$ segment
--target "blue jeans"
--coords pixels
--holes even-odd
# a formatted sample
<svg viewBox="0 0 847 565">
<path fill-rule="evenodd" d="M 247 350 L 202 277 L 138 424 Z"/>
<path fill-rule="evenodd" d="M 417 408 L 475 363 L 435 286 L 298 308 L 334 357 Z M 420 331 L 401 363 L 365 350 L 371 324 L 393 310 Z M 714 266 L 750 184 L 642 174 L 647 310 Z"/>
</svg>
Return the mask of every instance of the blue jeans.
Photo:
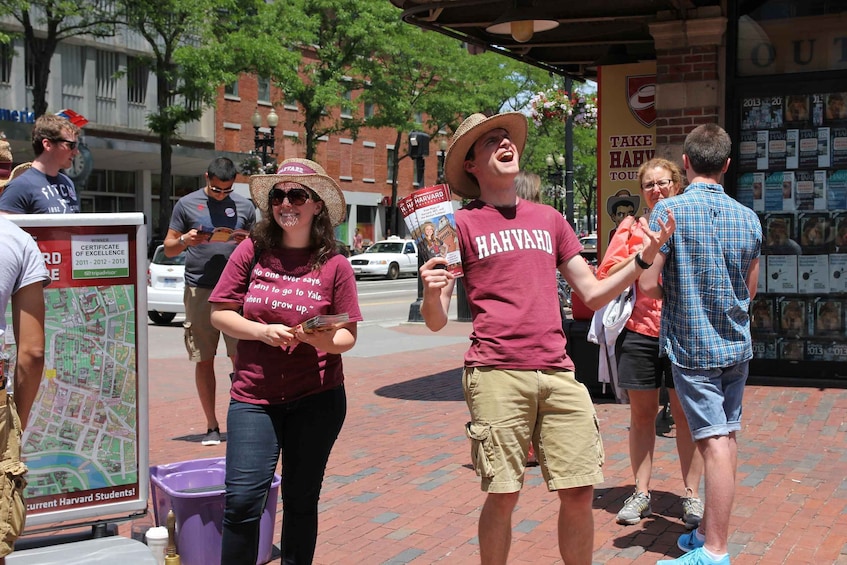
<svg viewBox="0 0 847 565">
<path fill-rule="evenodd" d="M 749 360 L 728 367 L 709 369 L 688 369 L 672 364 L 672 370 L 676 391 L 690 428 L 694 442 L 711 437 L 728 435 L 741 429 L 742 403 L 744 390 L 749 371 Z"/>
<path fill-rule="evenodd" d="M 223 523 L 221 565 L 255 565 L 257 560 L 261 517 L 280 452 L 282 456 L 282 490 L 283 520 L 281 546 L 282 564 L 312 564 L 316 544 L 318 521 L 318 503 L 324 474 L 329 456 L 346 416 L 346 394 L 343 385 L 334 389 L 309 396 L 288 403 L 275 405 L 257 405 L 231 400 L 227 418 L 225 509 Z"/>
</svg>

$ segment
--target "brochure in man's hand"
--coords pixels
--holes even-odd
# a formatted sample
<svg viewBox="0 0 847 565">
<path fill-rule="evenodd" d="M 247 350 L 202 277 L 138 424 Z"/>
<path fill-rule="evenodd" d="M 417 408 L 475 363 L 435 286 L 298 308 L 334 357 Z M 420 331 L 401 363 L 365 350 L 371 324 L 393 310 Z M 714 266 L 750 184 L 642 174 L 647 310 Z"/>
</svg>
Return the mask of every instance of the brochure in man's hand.
<svg viewBox="0 0 847 565">
<path fill-rule="evenodd" d="M 309 319 L 301 324 L 302 328 L 305 333 L 311 333 L 328 330 L 341 325 L 349 321 L 349 316 L 346 312 L 341 314 L 331 315 L 319 315 Z"/>
<path fill-rule="evenodd" d="M 445 183 L 415 190 L 410 196 L 400 199 L 398 205 L 411 236 L 416 242 L 424 262 L 435 256 L 444 256 L 448 260 L 447 270 L 457 277 L 463 276 L 463 270 L 450 188 Z"/>
<path fill-rule="evenodd" d="M 219 227 L 201 226 L 197 228 L 198 236 L 202 236 L 206 242 L 230 242 L 239 243 L 249 235 L 249 231 L 242 229 L 234 229 L 226 227 Z"/>
</svg>

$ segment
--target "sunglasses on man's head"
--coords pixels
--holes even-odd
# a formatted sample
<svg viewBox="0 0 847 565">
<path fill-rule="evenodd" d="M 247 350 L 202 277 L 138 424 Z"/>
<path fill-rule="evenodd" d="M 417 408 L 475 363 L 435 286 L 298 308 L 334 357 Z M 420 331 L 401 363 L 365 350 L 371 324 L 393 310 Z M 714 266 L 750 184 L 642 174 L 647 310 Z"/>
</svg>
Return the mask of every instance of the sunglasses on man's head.
<svg viewBox="0 0 847 565">
<path fill-rule="evenodd" d="M 269 199 L 273 207 L 274 206 L 280 206 L 286 197 L 291 205 L 298 206 L 305 204 L 310 198 L 310 194 L 306 189 L 300 188 L 293 188 L 286 191 L 286 190 L 275 188 L 269 192 Z"/>
<path fill-rule="evenodd" d="M 66 143 L 68 148 L 68 149 L 72 151 L 76 149 L 79 143 L 78 141 L 73 141 L 61 138 L 51 140 L 55 143 Z"/>
<path fill-rule="evenodd" d="M 209 190 L 215 193 L 224 194 L 228 194 L 232 192 L 233 192 L 234 188 L 231 187 L 227 189 L 220 188 L 210 184 L 209 186 Z"/>
</svg>

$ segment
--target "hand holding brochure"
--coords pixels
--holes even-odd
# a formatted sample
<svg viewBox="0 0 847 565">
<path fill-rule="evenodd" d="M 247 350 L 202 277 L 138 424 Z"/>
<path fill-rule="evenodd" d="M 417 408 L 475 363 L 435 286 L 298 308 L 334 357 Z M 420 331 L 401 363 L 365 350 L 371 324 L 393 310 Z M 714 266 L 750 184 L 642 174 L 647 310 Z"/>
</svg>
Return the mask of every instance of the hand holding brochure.
<svg viewBox="0 0 847 565">
<path fill-rule="evenodd" d="M 349 321 L 349 316 L 346 312 L 341 314 L 331 315 L 319 315 L 309 319 L 301 324 L 302 328 L 305 333 L 313 333 L 317 331 L 323 331 L 337 327 Z"/>
<path fill-rule="evenodd" d="M 445 257 L 448 262 L 447 269 L 456 277 L 463 277 L 463 270 L 450 189 L 446 183 L 416 190 L 409 196 L 399 200 L 398 205 L 407 227 L 418 246 L 418 251 L 424 262 L 435 256 Z"/>
<path fill-rule="evenodd" d="M 203 236 L 206 242 L 230 242 L 239 243 L 249 235 L 249 231 L 242 229 L 234 229 L 226 227 L 221 227 L 201 226 L 197 228 L 198 236 Z"/>
</svg>

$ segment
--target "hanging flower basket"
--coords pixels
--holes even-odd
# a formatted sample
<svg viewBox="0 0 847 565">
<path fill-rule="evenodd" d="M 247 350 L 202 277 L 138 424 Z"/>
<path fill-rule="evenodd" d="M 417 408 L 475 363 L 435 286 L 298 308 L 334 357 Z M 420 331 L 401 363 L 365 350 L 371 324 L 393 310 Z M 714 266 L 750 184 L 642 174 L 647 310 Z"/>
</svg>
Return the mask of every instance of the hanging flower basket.
<svg viewBox="0 0 847 565">
<path fill-rule="evenodd" d="M 530 99 L 530 116 L 538 128 L 546 121 L 564 122 L 568 117 L 572 117 L 576 125 L 587 128 L 597 127 L 597 103 L 596 96 L 592 94 L 577 93 L 570 95 L 567 91 L 559 89 L 551 89 L 546 91 L 538 92 Z"/>
<path fill-rule="evenodd" d="M 271 161 L 267 164 L 263 166 L 261 158 L 257 155 L 251 155 L 247 157 L 240 163 L 239 168 L 242 175 L 272 174 L 275 173 L 277 169 L 277 165 L 275 161 Z"/>
</svg>

